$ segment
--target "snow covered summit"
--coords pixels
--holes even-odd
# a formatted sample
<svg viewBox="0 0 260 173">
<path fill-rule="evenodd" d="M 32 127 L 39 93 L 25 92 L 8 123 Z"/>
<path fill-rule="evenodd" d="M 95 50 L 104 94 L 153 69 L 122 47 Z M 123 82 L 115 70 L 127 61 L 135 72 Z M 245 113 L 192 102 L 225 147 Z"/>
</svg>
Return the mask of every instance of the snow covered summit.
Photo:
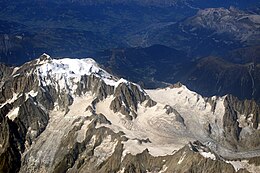
<svg viewBox="0 0 260 173">
<path fill-rule="evenodd" d="M 1 129 L 0 134 L 7 145 L 0 144 L 0 155 L 11 161 L 9 165 L 15 172 L 82 172 L 100 172 L 184 172 L 188 170 L 197 170 L 201 172 L 205 169 L 214 172 L 225 170 L 232 173 L 241 168 L 260 170 L 247 160 L 240 162 L 228 161 L 227 158 L 238 159 L 242 157 L 246 159 L 260 156 L 258 148 L 258 138 L 254 137 L 259 131 L 257 119 L 259 108 L 253 101 L 240 101 L 232 96 L 205 98 L 180 84 L 156 90 L 144 90 L 138 85 L 123 79 L 119 79 L 103 70 L 93 59 L 53 59 L 44 53 L 40 58 L 25 64 L 20 67 L 8 69 L 9 78 L 3 78 L 0 93 L 0 125 Z"/>
</svg>

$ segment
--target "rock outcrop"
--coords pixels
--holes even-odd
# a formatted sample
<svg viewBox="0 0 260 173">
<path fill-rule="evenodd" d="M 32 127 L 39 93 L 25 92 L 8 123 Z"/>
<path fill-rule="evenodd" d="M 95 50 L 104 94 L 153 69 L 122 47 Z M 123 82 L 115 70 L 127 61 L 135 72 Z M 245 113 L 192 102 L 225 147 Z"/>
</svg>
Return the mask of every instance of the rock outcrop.
<svg viewBox="0 0 260 173">
<path fill-rule="evenodd" d="M 260 108 L 258 104 L 252 100 L 247 100 L 241 101 L 235 97 L 230 95 L 228 95 L 225 99 L 224 103 L 225 107 L 225 113 L 223 117 L 223 122 L 225 139 L 234 147 L 237 148 L 254 149 L 252 148 L 259 149 L 260 143 L 259 139 L 260 133 L 258 128 L 260 122 L 259 118 Z"/>
<path fill-rule="evenodd" d="M 134 84 L 130 83 L 122 83 L 115 89 L 114 98 L 110 105 L 110 109 L 114 111 L 115 112 L 119 112 L 125 115 L 130 119 L 136 118 L 137 114 L 138 103 L 139 104 L 140 104 L 147 100 L 146 106 L 151 107 L 157 104 L 156 103 L 156 102 L 150 99 L 148 95 L 138 86 Z"/>
<path fill-rule="evenodd" d="M 10 67 L 0 63 L 0 81 L 3 81 L 10 76 L 13 70 L 13 67 Z"/>
</svg>

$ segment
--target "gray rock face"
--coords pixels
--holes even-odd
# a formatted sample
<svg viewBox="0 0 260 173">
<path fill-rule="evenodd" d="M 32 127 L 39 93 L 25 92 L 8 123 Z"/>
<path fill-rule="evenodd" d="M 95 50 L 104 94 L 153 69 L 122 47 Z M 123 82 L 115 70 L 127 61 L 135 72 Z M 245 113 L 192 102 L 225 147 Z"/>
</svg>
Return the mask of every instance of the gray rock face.
<svg viewBox="0 0 260 173">
<path fill-rule="evenodd" d="M 175 120 L 179 122 L 185 126 L 184 118 L 181 116 L 179 112 L 169 105 L 165 105 L 164 109 L 166 110 L 166 114 L 168 114 L 168 115 L 172 113 L 176 114 L 175 115 Z"/>
<path fill-rule="evenodd" d="M 38 118 L 42 116 L 42 112 L 37 111 L 36 106 L 31 99 L 25 101 L 24 95 L 22 95 L 14 102 L 10 104 L 8 103 L 4 105 L 4 106 L 0 108 L 0 119 L 1 129 L 0 134 L 1 138 L 0 161 L 0 170 L 4 172 L 16 172 L 19 170 L 21 154 L 24 150 L 25 146 L 25 141 L 31 142 L 32 138 L 27 133 L 29 126 L 31 126 L 35 129 L 42 131 L 44 127 L 40 128 L 36 126 L 35 128 L 31 125 L 36 125 L 35 122 L 42 122 Z M 14 121 L 9 120 L 6 116 L 10 111 L 16 107 L 20 107 L 17 117 Z M 45 124 L 41 124 L 45 127 L 48 121 L 44 120 Z"/>
<path fill-rule="evenodd" d="M 0 63 L 0 81 L 2 81 L 9 77 L 11 74 L 13 70 L 13 67 L 9 67 L 5 65 Z"/>
<path fill-rule="evenodd" d="M 26 145 L 30 145 L 35 138 L 44 130 L 48 122 L 48 113 L 42 110 L 32 98 L 25 101 L 20 105 L 18 114 L 14 121 L 9 120 L 6 116 L 1 117 L 1 129 L 0 134 L 1 138 L 0 163 L 0 170 L 4 172 L 18 172 L 20 165 L 21 154 L 25 149 Z M 11 110 L 13 106 L 9 104 L 1 108 L 1 115 L 5 115 Z"/>
<path fill-rule="evenodd" d="M 195 151 L 190 148 L 192 147 L 187 145 L 181 149 L 173 155 L 166 156 L 154 157 L 150 155 L 148 150 L 145 150 L 141 153 L 134 156 L 130 154 L 126 156 L 122 163 L 122 167 L 125 167 L 124 172 L 130 173 L 131 172 L 147 172 L 145 171 L 154 172 L 158 172 L 162 170 L 165 172 L 203 172 L 227 172 L 231 173 L 235 172 L 234 168 L 231 165 L 219 160 L 214 161 L 208 158 L 205 158 L 199 154 L 198 150 Z"/>
<path fill-rule="evenodd" d="M 228 95 L 230 96 L 227 96 L 224 103 L 225 105 L 225 114 L 223 117 L 223 123 L 225 134 L 225 138 L 232 147 L 237 148 L 254 149 L 252 148 L 258 149 L 260 145 L 259 137 L 260 133 L 258 129 L 259 119 L 259 115 L 260 109 L 258 105 L 253 101 L 248 100 L 242 101 L 239 100 L 235 97 Z M 248 133 L 242 133 L 244 128 L 248 128 L 248 127 L 252 130 Z"/>
<path fill-rule="evenodd" d="M 5 73 L 10 75 L 8 78 L 4 78 L 2 82 L 3 82 L 3 85 L 1 85 L 0 96 L 1 94 L 0 100 L 0 104 L 6 102 L 6 100 L 10 99 L 13 97 L 13 93 L 24 93 L 29 92 L 33 90 L 36 91 L 38 87 L 38 77 L 34 74 L 35 66 L 33 62 L 29 62 L 31 63 L 25 64 L 18 69 L 20 70 L 15 71 L 13 75 L 11 77 L 11 73 L 9 68 L 9 72 Z"/>
<path fill-rule="evenodd" d="M 210 97 L 211 98 L 207 98 L 206 101 L 207 102 L 211 105 L 211 111 L 214 112 L 215 112 L 216 106 L 216 98 L 215 100 Z"/>
<path fill-rule="evenodd" d="M 125 115 L 126 115 L 131 119 L 136 118 L 137 114 L 136 115 L 138 104 L 140 104 L 147 100 L 146 106 L 151 107 L 157 104 L 156 103 L 156 102 L 149 98 L 150 97 L 143 92 L 145 91 L 141 91 L 138 86 L 131 83 L 122 83 L 115 89 L 114 98 L 110 105 L 110 109 L 114 111 L 115 112 L 119 112 Z"/>
<path fill-rule="evenodd" d="M 79 84 L 77 89 L 77 93 L 80 95 L 87 92 L 87 91 L 91 91 L 99 100 L 102 100 L 108 96 L 113 94 L 114 92 L 114 87 L 109 85 L 106 85 L 105 82 L 96 76 L 95 75 L 91 75 L 89 76 L 85 75 L 81 77 L 81 80 Z"/>
<path fill-rule="evenodd" d="M 18 130 L 21 136 L 30 146 L 32 142 L 45 128 L 47 126 L 49 117 L 48 116 L 48 112 L 42 110 L 40 106 L 37 105 L 39 104 L 32 99 L 34 98 L 30 98 L 26 100 L 20 107 L 17 118 L 13 121 L 18 125 L 19 129 Z"/>
<path fill-rule="evenodd" d="M 1 146 L 0 151 L 0 172 L 8 172 L 6 173 L 18 172 L 20 167 L 20 158 L 21 160 L 20 150 L 22 146 L 21 145 L 19 142 L 20 138 L 19 134 L 17 132 L 17 126 L 8 119 L 4 117 L 1 122 L 0 125 L 0 135 L 1 139 L 0 142 Z"/>
<path fill-rule="evenodd" d="M 174 108 L 169 105 L 167 105 L 163 108 L 166 109 L 166 114 L 170 115 L 168 114 L 173 113 L 174 113 Z M 175 111 L 176 111 L 176 110 L 175 109 Z"/>
</svg>

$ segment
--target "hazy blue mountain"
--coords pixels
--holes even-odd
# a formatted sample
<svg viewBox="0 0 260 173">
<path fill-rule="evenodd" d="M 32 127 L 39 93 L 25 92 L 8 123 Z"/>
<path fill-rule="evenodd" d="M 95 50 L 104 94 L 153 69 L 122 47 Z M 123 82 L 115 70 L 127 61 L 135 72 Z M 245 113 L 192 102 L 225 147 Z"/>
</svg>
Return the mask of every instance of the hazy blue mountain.
<svg viewBox="0 0 260 173">
<path fill-rule="evenodd" d="M 160 44 L 180 50 L 184 50 L 194 57 L 212 55 L 217 55 L 232 49 L 245 46 L 241 42 L 235 39 L 230 35 L 225 32 L 221 34 L 215 34 L 214 28 L 208 27 L 194 27 L 190 18 L 195 18 L 199 15 L 198 10 L 213 7 L 217 8 L 224 7 L 228 10 L 230 6 L 242 9 L 250 9 L 250 14 L 254 13 L 258 15 L 258 8 L 252 4 L 257 4 L 257 1 L 218 1 L 214 0 L 210 1 L 201 0 L 161 1 L 137 1 L 133 0 L 117 1 L 112 1 L 104 0 L 98 1 L 82 0 L 78 1 L 72 0 L 61 1 L 39 0 L 29 0 L 25 1 L 0 1 L 0 61 L 9 64 L 20 64 L 28 60 L 40 56 L 44 51 L 54 56 L 71 56 L 75 57 L 90 56 L 94 56 L 95 53 L 109 48 L 146 47 L 156 44 Z"/>
</svg>

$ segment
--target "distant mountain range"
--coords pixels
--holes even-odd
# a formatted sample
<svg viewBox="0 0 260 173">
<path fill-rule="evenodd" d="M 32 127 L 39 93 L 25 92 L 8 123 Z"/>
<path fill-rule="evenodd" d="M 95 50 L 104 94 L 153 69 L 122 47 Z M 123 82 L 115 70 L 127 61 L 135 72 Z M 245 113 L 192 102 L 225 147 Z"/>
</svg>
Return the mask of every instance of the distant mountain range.
<svg viewBox="0 0 260 173">
<path fill-rule="evenodd" d="M 233 49 L 259 44 L 259 13 L 258 6 L 250 6 L 258 2 L 255 1 L 199 1 L 88 1 L 54 1 L 42 0 L 36 1 L 30 0 L 28 1 L 4 1 L 0 2 L 0 61 L 9 64 L 20 64 L 28 60 L 39 56 L 44 52 L 48 52 L 54 56 L 71 56 L 75 57 L 94 56 L 97 52 L 111 48 L 147 47 L 156 44 L 164 45 L 179 50 L 183 50 L 193 57 L 199 57 L 211 55 L 222 55 Z M 161 5 L 159 4 L 175 4 L 173 5 Z M 211 23 L 204 22 L 211 19 Z M 218 27 L 218 20 L 222 23 Z M 229 8 L 232 4 L 235 7 Z"/>
</svg>

